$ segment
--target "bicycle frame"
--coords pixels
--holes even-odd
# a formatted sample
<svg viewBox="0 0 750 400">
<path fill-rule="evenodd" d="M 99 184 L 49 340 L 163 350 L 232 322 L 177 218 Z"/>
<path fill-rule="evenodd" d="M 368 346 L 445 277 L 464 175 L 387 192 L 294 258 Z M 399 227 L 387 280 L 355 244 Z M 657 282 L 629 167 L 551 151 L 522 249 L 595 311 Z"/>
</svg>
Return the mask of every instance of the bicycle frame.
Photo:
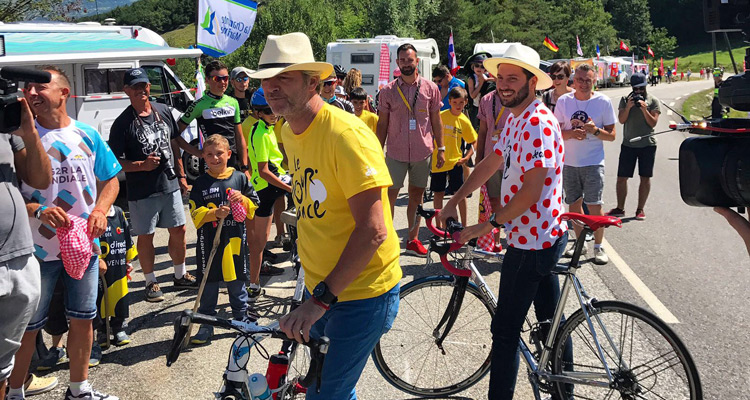
<svg viewBox="0 0 750 400">
<path fill-rule="evenodd" d="M 617 355 L 620 363 L 627 368 L 624 361 L 619 355 L 621 352 L 597 314 L 591 319 L 592 303 L 597 300 L 588 295 L 576 275 L 580 255 L 585 241 L 577 241 L 575 253 L 569 264 L 559 264 L 552 272 L 565 277 L 557 307 L 550 325 L 550 329 L 538 360 L 522 337 L 519 341 L 519 347 L 529 371 L 529 379 L 532 385 L 536 400 L 540 400 L 539 383 L 559 382 L 569 384 L 581 384 L 589 386 L 610 387 L 614 380 L 612 372 L 607 362 L 594 325 L 595 320 L 611 348 Z M 600 361 L 604 368 L 604 373 L 579 372 L 569 371 L 562 375 L 553 374 L 546 368 L 539 368 L 549 364 L 556 335 L 561 325 L 564 309 L 571 290 L 574 292 L 587 322 Z M 451 300 L 433 334 L 439 348 L 450 331 L 457 318 L 469 279 L 474 283 L 485 300 L 497 309 L 497 298 L 489 287 L 473 262 L 474 258 L 503 260 L 503 255 L 496 253 L 484 251 L 467 244 L 464 249 L 466 256 L 463 261 L 461 269 L 470 271 L 471 275 L 467 277 L 454 275 L 455 283 Z M 583 229 L 582 237 L 588 232 L 594 232 L 587 227 Z M 444 328 L 442 334 L 438 333 Z"/>
</svg>

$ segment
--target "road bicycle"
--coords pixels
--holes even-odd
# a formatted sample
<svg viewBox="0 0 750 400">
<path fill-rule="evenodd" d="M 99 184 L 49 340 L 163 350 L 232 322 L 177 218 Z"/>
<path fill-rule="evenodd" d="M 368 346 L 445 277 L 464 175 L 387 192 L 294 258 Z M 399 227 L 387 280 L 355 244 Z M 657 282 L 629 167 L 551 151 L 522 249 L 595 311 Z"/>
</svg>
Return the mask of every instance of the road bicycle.
<svg viewBox="0 0 750 400">
<path fill-rule="evenodd" d="M 249 376 L 247 366 L 252 348 L 256 347 L 261 355 L 268 359 L 269 355 L 261 343 L 265 338 L 274 338 L 286 341 L 290 340 L 279 328 L 278 321 L 266 326 L 260 326 L 253 322 L 231 320 L 195 313 L 190 310 L 184 310 L 174 323 L 175 334 L 167 358 L 167 367 L 171 366 L 178 358 L 190 324 L 199 323 L 236 331 L 238 335 L 230 348 L 227 365 L 219 391 L 214 393 L 215 399 L 226 400 L 253 400 L 248 381 Z M 320 388 L 321 375 L 324 359 L 330 344 L 329 339 L 324 336 L 317 339 L 313 338 L 303 346 L 295 346 L 295 352 L 306 348 L 310 358 L 308 369 L 302 374 L 290 371 L 279 386 L 269 391 L 275 394 L 275 398 L 281 400 L 304 399 L 307 388 L 315 381 Z"/>
<path fill-rule="evenodd" d="M 697 368 L 686 346 L 669 326 L 647 310 L 622 301 L 600 301 L 588 294 L 577 276 L 584 240 L 577 240 L 569 264 L 558 264 L 552 272 L 564 281 L 552 321 L 532 321 L 528 316 L 518 345 L 527 369 L 527 376 L 536 400 L 550 394 L 559 398 L 602 399 L 702 399 L 702 389 Z M 426 219 L 428 228 L 435 235 L 430 241 L 430 251 L 438 254 L 442 265 L 451 275 L 429 276 L 412 281 L 401 288 L 399 313 L 391 330 L 383 336 L 373 352 L 374 364 L 386 380 L 400 390 L 420 397 L 442 397 L 463 391 L 480 381 L 490 370 L 492 342 L 490 324 L 498 301 L 474 265 L 475 260 L 502 260 L 504 255 L 476 249 L 476 238 L 463 245 L 452 238 L 462 227 L 456 221 L 448 220 L 445 232 L 433 226 L 435 211 L 419 208 L 418 213 Z M 601 227 L 622 226 L 619 218 L 563 213 L 562 219 L 583 224 L 582 236 Z M 580 308 L 563 321 L 563 313 L 571 290 L 575 295 Z M 573 362 L 566 362 L 563 357 L 568 347 L 572 342 Z"/>
</svg>

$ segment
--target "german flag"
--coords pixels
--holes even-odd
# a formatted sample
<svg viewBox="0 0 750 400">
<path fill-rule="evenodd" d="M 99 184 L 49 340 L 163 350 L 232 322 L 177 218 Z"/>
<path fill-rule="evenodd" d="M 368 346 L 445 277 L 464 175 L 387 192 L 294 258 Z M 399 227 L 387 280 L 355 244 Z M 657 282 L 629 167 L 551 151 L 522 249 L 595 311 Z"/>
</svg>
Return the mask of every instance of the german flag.
<svg viewBox="0 0 750 400">
<path fill-rule="evenodd" d="M 559 48 L 548 36 L 545 36 L 545 38 L 543 42 L 543 45 L 553 52 L 558 52 Z"/>
</svg>

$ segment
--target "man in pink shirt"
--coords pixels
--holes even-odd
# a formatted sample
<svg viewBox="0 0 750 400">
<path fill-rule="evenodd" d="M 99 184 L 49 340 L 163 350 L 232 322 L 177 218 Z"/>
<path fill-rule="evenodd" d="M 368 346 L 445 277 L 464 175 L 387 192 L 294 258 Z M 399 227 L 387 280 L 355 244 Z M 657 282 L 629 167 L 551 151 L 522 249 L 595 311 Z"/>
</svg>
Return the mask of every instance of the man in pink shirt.
<svg viewBox="0 0 750 400">
<path fill-rule="evenodd" d="M 406 253 L 418 256 L 425 256 L 427 251 L 418 238 L 420 220 L 416 215 L 417 206 L 421 204 L 431 167 L 431 156 L 433 152 L 433 140 L 437 147 L 437 167 L 441 167 L 444 162 L 443 128 L 440 116 L 441 100 L 439 88 L 432 81 L 419 76 L 417 69 L 419 59 L 413 45 L 407 43 L 400 46 L 397 51 L 397 63 L 401 72 L 401 76 L 388 84 L 379 92 L 379 119 L 376 132 L 381 144 L 386 146 L 386 162 L 394 185 L 389 188 L 389 198 L 392 215 L 397 197 L 407 173 L 409 174 L 407 217 L 409 228 Z"/>
</svg>

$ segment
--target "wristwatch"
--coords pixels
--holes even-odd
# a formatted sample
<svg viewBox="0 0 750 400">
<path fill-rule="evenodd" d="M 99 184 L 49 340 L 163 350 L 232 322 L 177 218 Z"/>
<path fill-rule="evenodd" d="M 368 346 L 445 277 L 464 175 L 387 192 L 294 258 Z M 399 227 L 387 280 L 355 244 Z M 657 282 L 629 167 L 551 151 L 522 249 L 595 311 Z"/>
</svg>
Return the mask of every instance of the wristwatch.
<svg viewBox="0 0 750 400">
<path fill-rule="evenodd" d="M 249 170 L 249 167 L 246 165 L 240 165 L 239 170 L 240 168 L 240 171 L 244 172 Z"/>
<path fill-rule="evenodd" d="M 594 136 L 598 136 L 600 134 L 601 128 L 596 127 L 598 128 L 596 130 L 593 134 Z"/>
<path fill-rule="evenodd" d="M 313 297 L 322 303 L 329 306 L 334 304 L 339 300 L 330 290 L 325 282 L 321 281 L 313 290 L 312 297 Z"/>
<path fill-rule="evenodd" d="M 47 206 L 41 205 L 34 211 L 34 216 L 36 219 L 40 219 L 41 215 L 44 210 L 48 208 Z"/>
<path fill-rule="evenodd" d="M 445 151 L 446 149 L 446 147 L 444 146 L 440 146 L 442 147 L 438 147 L 437 150 L 438 151 Z"/>
<path fill-rule="evenodd" d="M 496 213 L 492 213 L 489 218 L 489 221 L 491 225 L 495 228 L 501 228 L 502 226 L 502 224 L 498 223 L 496 220 Z"/>
</svg>

